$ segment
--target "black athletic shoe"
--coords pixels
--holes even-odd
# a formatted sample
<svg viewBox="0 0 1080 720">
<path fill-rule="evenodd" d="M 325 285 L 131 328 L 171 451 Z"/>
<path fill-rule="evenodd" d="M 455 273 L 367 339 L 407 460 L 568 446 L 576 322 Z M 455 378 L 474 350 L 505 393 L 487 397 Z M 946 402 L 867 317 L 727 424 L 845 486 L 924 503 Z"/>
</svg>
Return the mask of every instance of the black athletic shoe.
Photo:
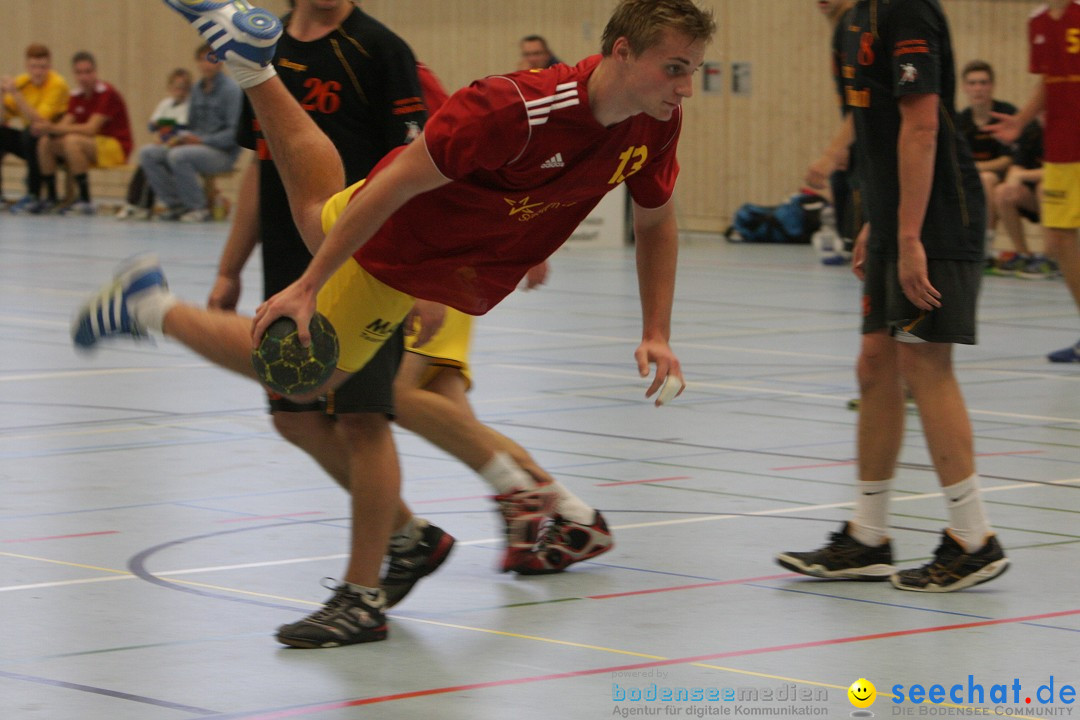
<svg viewBox="0 0 1080 720">
<path fill-rule="evenodd" d="M 277 632 L 277 641 L 289 646 L 308 649 L 337 647 L 352 644 L 385 640 L 387 636 L 387 626 L 384 612 L 386 601 L 383 592 L 379 590 L 377 598 L 369 598 L 360 593 L 354 592 L 344 583 L 334 588 L 334 594 L 320 610 L 297 622 L 281 626 Z"/>
<path fill-rule="evenodd" d="M 945 529 L 940 545 L 936 548 L 934 560 L 922 567 L 902 570 L 891 576 L 891 583 L 899 589 L 922 592 L 952 592 L 989 581 L 1001 575 L 1007 570 L 1009 563 L 995 535 L 990 535 L 982 548 L 974 553 L 967 553 L 955 538 Z"/>
<path fill-rule="evenodd" d="M 445 561 L 455 542 L 455 538 L 436 526 L 428 523 L 422 528 L 422 536 L 415 547 L 402 553 L 389 552 L 386 573 L 379 583 L 386 596 L 386 609 L 391 608 L 403 600 L 420 579 L 433 572 Z"/>
<path fill-rule="evenodd" d="M 849 535 L 850 523 L 845 523 L 840 532 L 831 533 L 829 544 L 817 550 L 806 552 L 788 552 L 777 554 L 776 559 L 781 566 L 793 571 L 818 578 L 869 581 L 886 581 L 895 571 L 892 562 L 891 544 L 887 541 L 878 546 L 866 546 Z"/>
</svg>

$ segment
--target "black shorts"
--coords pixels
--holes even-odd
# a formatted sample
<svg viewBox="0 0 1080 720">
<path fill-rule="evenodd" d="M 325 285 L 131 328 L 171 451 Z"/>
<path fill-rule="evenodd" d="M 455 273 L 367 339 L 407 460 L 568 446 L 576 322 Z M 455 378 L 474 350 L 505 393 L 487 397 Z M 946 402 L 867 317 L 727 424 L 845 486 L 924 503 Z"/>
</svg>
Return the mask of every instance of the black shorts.
<svg viewBox="0 0 1080 720">
<path fill-rule="evenodd" d="M 295 403 L 278 395 L 268 393 L 270 412 L 295 412 L 320 411 L 330 415 L 370 413 L 383 413 L 392 419 L 394 415 L 393 394 L 393 384 L 404 350 L 404 329 L 400 325 L 363 368 L 347 380 L 340 388 L 317 401 L 304 404 Z"/>
<path fill-rule="evenodd" d="M 897 259 L 874 253 L 867 254 L 863 290 L 863 319 L 862 330 L 864 334 L 885 329 L 900 340 L 968 344 L 976 344 L 976 309 L 984 262 L 980 261 L 952 260 L 928 260 L 929 283 L 940 292 L 942 306 L 931 311 L 920 310 L 905 297 L 898 280 Z"/>
</svg>

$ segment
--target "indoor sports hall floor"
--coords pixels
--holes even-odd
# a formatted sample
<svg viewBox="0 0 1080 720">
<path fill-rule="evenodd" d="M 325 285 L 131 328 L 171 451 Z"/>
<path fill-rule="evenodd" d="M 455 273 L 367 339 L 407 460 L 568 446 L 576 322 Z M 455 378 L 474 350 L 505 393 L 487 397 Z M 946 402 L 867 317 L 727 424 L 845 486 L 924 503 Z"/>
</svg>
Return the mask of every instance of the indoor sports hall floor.
<svg viewBox="0 0 1080 720">
<path fill-rule="evenodd" d="M 659 410 L 646 400 L 631 357 L 641 330 L 632 251 L 569 247 L 555 257 L 549 286 L 516 295 L 477 324 L 474 404 L 481 418 L 525 446 L 568 487 L 603 510 L 617 537 L 614 551 L 559 576 L 523 578 L 495 572 L 502 540 L 486 489 L 466 468 L 413 436 L 397 433 L 408 501 L 460 541 L 447 563 L 393 613 L 388 642 L 330 650 L 292 650 L 276 645 L 273 629 L 312 611 L 328 596 L 319 579 L 342 574 L 348 522 L 344 495 L 311 462 L 272 433 L 258 387 L 212 367 L 168 340 L 153 346 L 117 341 L 88 358 L 74 353 L 67 330 L 72 309 L 124 258 L 139 251 L 158 251 L 176 292 L 200 302 L 207 296 L 226 226 L 0 217 L 0 509 L 0 718 L 63 720 L 169 720 L 189 718 L 304 718 L 597 719 L 615 716 L 850 716 L 847 687 L 862 677 L 878 687 L 875 715 L 971 712 L 971 701 L 991 715 L 1065 716 L 1075 710 L 1065 687 L 1080 685 L 1075 653 L 1080 630 L 1080 366 L 1051 366 L 1042 355 L 1077 340 L 1077 315 L 1061 283 L 987 277 L 982 298 L 981 345 L 958 350 L 959 372 L 971 410 L 987 507 L 1014 565 L 1001 579 L 966 592 L 938 595 L 899 592 L 886 584 L 827 583 L 796 577 L 773 563 L 774 552 L 817 548 L 850 512 L 855 413 L 848 409 L 857 341 L 857 284 L 845 269 L 820 266 L 808 247 L 729 246 L 699 237 L 682 252 L 673 336 L 690 384 L 682 399 Z M 892 513 L 894 546 L 903 564 L 920 563 L 932 553 L 945 520 L 942 503 L 913 414 Z M 906 700 L 911 685 L 957 690 L 934 708 Z M 249 309 L 260 290 L 255 266 L 246 274 Z M 896 684 L 906 696 L 898 706 L 889 695 Z"/>
</svg>

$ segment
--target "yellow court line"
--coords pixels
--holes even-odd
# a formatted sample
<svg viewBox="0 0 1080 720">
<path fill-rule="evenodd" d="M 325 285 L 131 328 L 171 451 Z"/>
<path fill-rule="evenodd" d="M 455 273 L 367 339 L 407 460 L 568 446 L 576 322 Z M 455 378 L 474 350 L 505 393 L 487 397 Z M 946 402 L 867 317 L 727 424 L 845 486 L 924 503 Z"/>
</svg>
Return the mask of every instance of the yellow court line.
<svg viewBox="0 0 1080 720">
<path fill-rule="evenodd" d="M 99 571 L 109 573 L 128 576 L 132 576 L 132 572 L 79 563 L 49 559 L 40 557 L 0 551 L 1 556 L 32 560 L 61 565 Z"/>
</svg>

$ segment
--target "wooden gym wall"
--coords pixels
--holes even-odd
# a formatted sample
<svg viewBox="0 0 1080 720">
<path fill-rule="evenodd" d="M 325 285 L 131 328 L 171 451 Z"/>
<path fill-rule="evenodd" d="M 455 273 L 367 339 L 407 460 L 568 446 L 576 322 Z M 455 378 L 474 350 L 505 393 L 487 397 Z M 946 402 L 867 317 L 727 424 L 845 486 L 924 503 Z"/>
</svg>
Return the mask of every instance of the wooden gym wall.
<svg viewBox="0 0 1080 720">
<path fill-rule="evenodd" d="M 696 79 L 696 96 L 686 103 L 686 124 L 680 146 L 681 174 L 677 197 L 681 226 L 688 230 L 719 232 L 727 223 L 734 208 L 744 201 L 773 203 L 799 188 L 804 169 L 815 156 L 837 123 L 836 102 L 829 77 L 828 28 L 813 0 L 698 0 L 715 10 L 719 31 L 705 58 L 721 64 L 723 91 L 714 95 L 701 93 L 701 75 Z M 156 0 L 0 0 L 0 75 L 22 72 L 24 46 L 35 40 L 52 49 L 55 67 L 70 79 L 69 59 L 76 50 L 87 49 L 97 55 L 100 76 L 116 85 L 126 97 L 139 143 L 146 140 L 145 120 L 163 94 L 166 75 L 175 66 L 193 67 L 192 57 L 198 38 Z M 518 38 L 531 33 L 543 34 L 563 61 L 573 62 L 595 50 L 614 0 L 365 0 L 363 7 L 409 41 L 419 58 L 428 63 L 452 90 L 479 76 L 515 69 Z M 952 28 L 959 65 L 976 56 L 990 61 L 998 71 L 998 97 L 1020 105 L 1034 82 L 1026 72 L 1026 19 L 1038 3 L 1033 0 L 943 0 Z M 749 96 L 733 96 L 730 86 L 732 62 L 751 64 L 751 92 Z M 285 0 L 266 0 L 265 6 L 278 12 L 288 7 Z"/>
</svg>

